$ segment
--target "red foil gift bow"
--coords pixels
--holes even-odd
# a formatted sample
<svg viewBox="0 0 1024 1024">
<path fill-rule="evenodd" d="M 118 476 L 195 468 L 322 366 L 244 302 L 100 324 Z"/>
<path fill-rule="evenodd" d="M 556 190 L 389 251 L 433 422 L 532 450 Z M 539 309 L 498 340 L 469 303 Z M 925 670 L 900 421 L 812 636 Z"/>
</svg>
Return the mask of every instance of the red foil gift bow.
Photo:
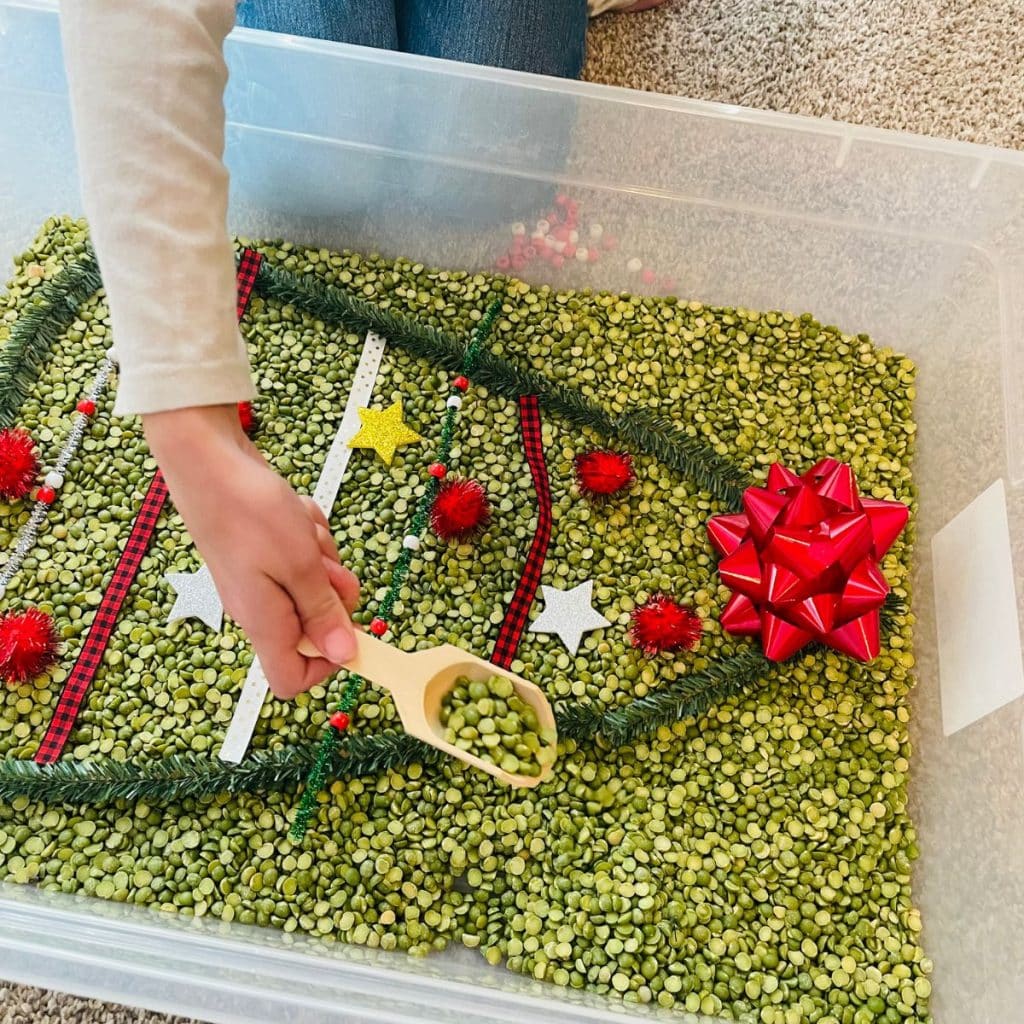
<svg viewBox="0 0 1024 1024">
<path fill-rule="evenodd" d="M 734 635 L 760 636 L 765 655 L 776 662 L 788 658 L 814 639 L 859 660 L 871 661 L 880 650 L 880 609 L 890 588 L 878 564 L 906 525 L 910 512 L 904 503 L 859 497 L 852 468 L 833 459 L 823 459 L 800 477 L 778 462 L 769 469 L 766 487 L 750 486 L 743 494 L 744 513 L 718 515 L 709 520 L 707 528 L 711 543 L 721 556 L 719 576 L 734 592 L 720 616 L 723 627 Z"/>
</svg>

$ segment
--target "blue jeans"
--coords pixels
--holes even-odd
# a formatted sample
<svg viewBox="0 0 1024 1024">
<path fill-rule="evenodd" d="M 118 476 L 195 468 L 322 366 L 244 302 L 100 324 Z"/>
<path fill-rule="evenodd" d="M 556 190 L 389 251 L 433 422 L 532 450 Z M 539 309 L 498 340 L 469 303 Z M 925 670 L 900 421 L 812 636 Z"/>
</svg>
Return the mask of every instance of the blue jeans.
<svg viewBox="0 0 1024 1024">
<path fill-rule="evenodd" d="M 579 78 L 583 66 L 587 20 L 586 0 L 239 0 L 236 19 L 241 26 L 491 66 L 568 78 Z"/>
</svg>

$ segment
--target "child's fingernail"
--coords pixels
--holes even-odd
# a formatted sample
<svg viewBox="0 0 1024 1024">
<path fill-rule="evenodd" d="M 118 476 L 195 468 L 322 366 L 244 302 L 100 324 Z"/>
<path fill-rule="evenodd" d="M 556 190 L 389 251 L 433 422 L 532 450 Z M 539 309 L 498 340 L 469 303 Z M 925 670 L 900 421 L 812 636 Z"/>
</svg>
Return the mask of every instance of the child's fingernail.
<svg viewBox="0 0 1024 1024">
<path fill-rule="evenodd" d="M 328 633 L 324 641 L 324 652 L 325 657 L 336 664 L 342 664 L 351 659 L 355 653 L 355 640 L 353 634 L 349 631 L 339 627 Z"/>
</svg>

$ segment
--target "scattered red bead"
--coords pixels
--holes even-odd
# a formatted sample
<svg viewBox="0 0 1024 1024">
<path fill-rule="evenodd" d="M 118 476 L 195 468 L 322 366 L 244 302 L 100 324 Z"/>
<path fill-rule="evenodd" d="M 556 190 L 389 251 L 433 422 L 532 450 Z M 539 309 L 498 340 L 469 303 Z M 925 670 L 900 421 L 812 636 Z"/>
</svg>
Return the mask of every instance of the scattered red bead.
<svg viewBox="0 0 1024 1024">
<path fill-rule="evenodd" d="M 240 422 L 243 430 L 247 435 L 252 436 L 255 432 L 257 428 L 257 422 L 252 403 L 248 401 L 243 401 L 238 403 L 238 413 Z"/>
<path fill-rule="evenodd" d="M 577 455 L 574 460 L 574 468 L 577 482 L 582 494 L 589 498 L 604 498 L 619 492 L 631 485 L 635 479 L 631 455 L 604 449 L 597 449 Z"/>
<path fill-rule="evenodd" d="M 633 612 L 630 633 L 632 643 L 646 654 L 653 654 L 676 651 L 681 649 L 694 650 L 699 642 L 703 628 L 701 618 L 667 594 L 656 594 Z"/>
<path fill-rule="evenodd" d="M 0 617 L 0 678 L 11 684 L 18 684 L 42 675 L 56 660 L 59 651 L 60 639 L 52 619 L 38 609 L 30 608 L 20 613 L 13 613 Z"/>
<path fill-rule="evenodd" d="M 384 635 L 388 629 L 388 625 L 385 620 L 378 617 L 375 617 L 371 622 L 369 628 L 370 632 L 375 636 L 380 637 Z"/>
<path fill-rule="evenodd" d="M 39 466 L 34 443 L 28 432 L 19 428 L 10 428 L 0 431 L 0 498 L 9 501 L 19 500 L 27 495 L 38 476 Z"/>
<path fill-rule="evenodd" d="M 460 375 L 455 378 L 452 383 L 452 386 L 464 392 L 469 388 L 470 382 L 466 376 Z"/>
<path fill-rule="evenodd" d="M 436 479 L 441 479 L 445 476 L 447 469 L 443 464 L 435 462 L 430 464 L 428 467 L 428 473 Z"/>
<path fill-rule="evenodd" d="M 331 726 L 340 731 L 346 730 L 350 724 L 351 718 L 345 711 L 338 711 L 331 715 L 329 721 Z"/>
<path fill-rule="evenodd" d="M 641 277 L 644 284 L 651 285 L 656 281 L 657 277 L 655 271 L 650 268 L 644 268 L 641 274 Z"/>
<path fill-rule="evenodd" d="M 475 480 L 455 478 L 442 483 L 431 509 L 431 527 L 438 537 L 446 541 L 464 541 L 475 536 L 484 529 L 490 520 L 491 510 L 484 487 Z"/>
<path fill-rule="evenodd" d="M 90 417 L 94 415 L 96 411 L 96 404 L 93 400 L 85 398 L 79 401 L 76 406 L 76 411 Z"/>
<path fill-rule="evenodd" d="M 55 501 L 56 497 L 56 490 L 48 486 L 41 486 L 36 493 L 36 500 L 44 504 L 49 505 Z"/>
</svg>

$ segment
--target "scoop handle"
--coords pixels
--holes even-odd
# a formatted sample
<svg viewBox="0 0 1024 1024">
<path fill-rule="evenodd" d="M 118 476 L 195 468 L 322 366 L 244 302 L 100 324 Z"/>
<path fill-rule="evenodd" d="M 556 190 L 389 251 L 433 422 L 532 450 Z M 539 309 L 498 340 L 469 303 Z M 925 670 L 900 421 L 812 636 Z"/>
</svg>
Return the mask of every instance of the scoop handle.
<svg viewBox="0 0 1024 1024">
<path fill-rule="evenodd" d="M 377 686 L 397 694 L 421 688 L 423 683 L 414 658 L 411 654 L 401 651 L 392 645 L 374 637 L 368 633 L 357 629 L 355 633 L 357 644 L 357 651 L 354 658 L 345 663 L 346 670 L 362 676 Z"/>
<path fill-rule="evenodd" d="M 375 685 L 392 692 L 396 697 L 421 690 L 424 681 L 413 656 L 357 628 L 355 632 L 357 647 L 356 655 L 343 666 L 346 670 L 362 676 Z M 321 657 L 313 642 L 304 636 L 298 647 L 299 653 L 311 657 Z"/>
</svg>

